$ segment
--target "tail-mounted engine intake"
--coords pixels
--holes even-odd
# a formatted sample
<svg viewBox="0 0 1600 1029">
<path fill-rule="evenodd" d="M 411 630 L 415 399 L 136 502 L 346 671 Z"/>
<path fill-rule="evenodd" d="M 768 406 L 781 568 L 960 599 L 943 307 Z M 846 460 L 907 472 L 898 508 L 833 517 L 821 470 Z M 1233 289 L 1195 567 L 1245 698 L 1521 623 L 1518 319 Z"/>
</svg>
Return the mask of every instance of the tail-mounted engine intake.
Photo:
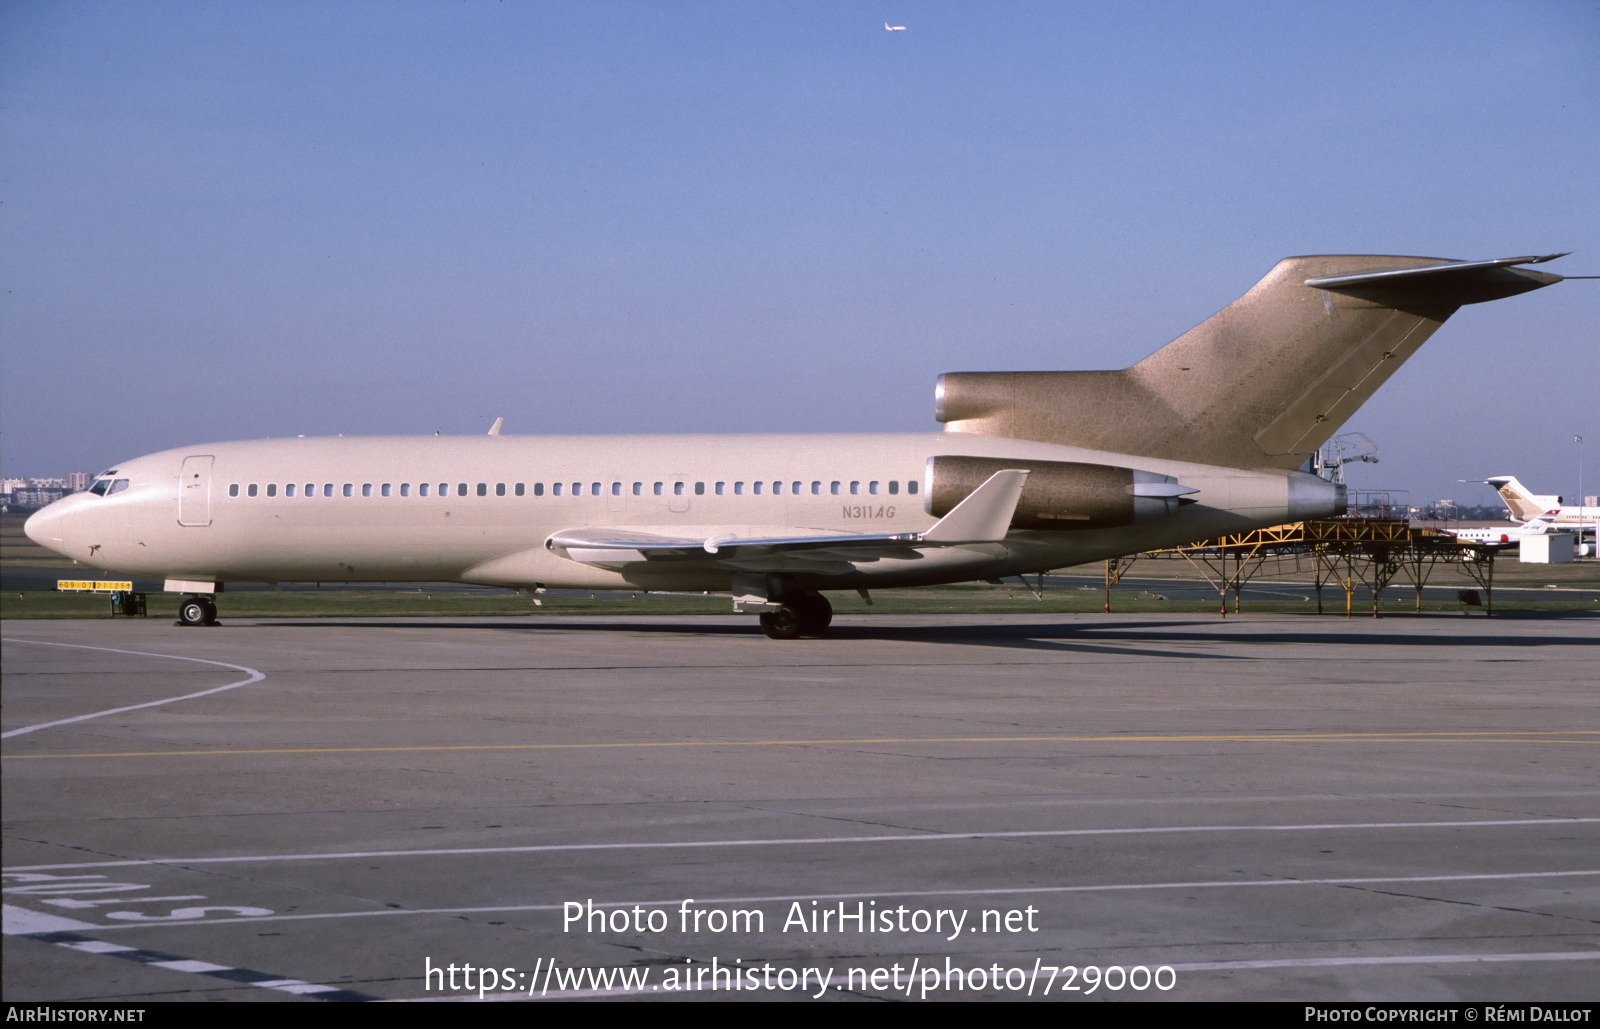
<svg viewBox="0 0 1600 1029">
<path fill-rule="evenodd" d="M 1199 491 L 1182 485 L 1172 477 L 1133 469 L 1095 464 L 960 456 L 938 456 L 928 459 L 925 472 L 924 507 L 931 516 L 942 517 L 999 469 L 1026 469 L 1030 472 L 1011 522 L 1011 528 L 1053 530 L 1110 528 L 1174 515 L 1181 505 L 1195 502 L 1184 495 Z"/>
</svg>

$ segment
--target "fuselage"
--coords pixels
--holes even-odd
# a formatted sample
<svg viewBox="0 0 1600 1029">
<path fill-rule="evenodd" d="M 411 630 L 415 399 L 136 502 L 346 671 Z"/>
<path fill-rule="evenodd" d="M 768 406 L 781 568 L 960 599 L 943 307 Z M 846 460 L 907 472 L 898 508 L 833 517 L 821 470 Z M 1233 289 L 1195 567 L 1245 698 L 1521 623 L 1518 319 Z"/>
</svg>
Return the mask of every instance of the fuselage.
<svg viewBox="0 0 1600 1029">
<path fill-rule="evenodd" d="M 605 569 L 573 561 L 545 545 L 555 532 L 602 527 L 696 537 L 921 532 L 937 521 L 927 508 L 929 459 L 946 454 L 996 458 L 1117 465 L 1175 477 L 1196 492 L 1169 516 L 1111 528 L 1014 531 L 999 543 L 920 550 L 822 566 L 798 562 L 792 577 L 805 588 L 886 587 L 969 580 L 1059 567 L 1335 512 L 1340 503 L 1335 486 L 1294 471 L 1232 469 L 949 431 L 919 434 L 328 437 L 232 442 L 179 448 L 123 462 L 101 476 L 110 482 L 104 492 L 74 494 L 36 513 L 26 525 L 29 537 L 85 565 L 125 574 L 188 581 L 457 581 L 512 586 L 726 590 L 735 571 L 711 558 Z"/>
</svg>

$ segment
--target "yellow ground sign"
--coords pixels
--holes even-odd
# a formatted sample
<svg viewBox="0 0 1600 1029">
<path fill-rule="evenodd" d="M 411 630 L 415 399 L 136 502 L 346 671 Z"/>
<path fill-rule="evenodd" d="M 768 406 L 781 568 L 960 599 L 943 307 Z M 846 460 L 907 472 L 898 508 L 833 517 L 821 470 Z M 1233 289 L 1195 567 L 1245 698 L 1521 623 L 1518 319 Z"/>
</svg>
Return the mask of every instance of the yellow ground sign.
<svg viewBox="0 0 1600 1029">
<path fill-rule="evenodd" d="M 57 591 L 86 591 L 95 592 L 132 591 L 133 583 L 129 581 L 92 580 L 57 580 Z"/>
</svg>

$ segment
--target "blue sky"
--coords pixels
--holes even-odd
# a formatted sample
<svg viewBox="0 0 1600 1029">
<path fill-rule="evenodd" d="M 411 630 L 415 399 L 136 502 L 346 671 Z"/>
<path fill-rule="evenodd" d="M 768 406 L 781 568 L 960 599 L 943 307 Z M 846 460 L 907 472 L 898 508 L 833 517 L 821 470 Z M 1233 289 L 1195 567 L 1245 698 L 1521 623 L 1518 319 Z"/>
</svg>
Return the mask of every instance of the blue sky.
<svg viewBox="0 0 1600 1029">
<path fill-rule="evenodd" d="M 794 3 L 121 3 L 8 0 L 0 12 L 0 453 L 7 476 L 96 469 L 140 453 L 214 440 L 294 435 L 482 432 L 501 414 L 510 433 L 932 430 L 932 385 L 942 370 L 1120 367 L 1138 360 L 1239 296 L 1284 255 L 1370 251 L 1469 258 L 1574 250 L 1551 271 L 1600 275 L 1600 5 L 1593 3 Z M 1600 282 L 1575 282 L 1458 313 L 1347 426 L 1377 440 L 1382 463 L 1357 467 L 1355 484 L 1489 503 L 1491 492 L 1455 480 L 1512 472 L 1539 491 L 1576 492 L 1576 433 L 1589 439 L 1586 492 L 1600 492 Z"/>
</svg>

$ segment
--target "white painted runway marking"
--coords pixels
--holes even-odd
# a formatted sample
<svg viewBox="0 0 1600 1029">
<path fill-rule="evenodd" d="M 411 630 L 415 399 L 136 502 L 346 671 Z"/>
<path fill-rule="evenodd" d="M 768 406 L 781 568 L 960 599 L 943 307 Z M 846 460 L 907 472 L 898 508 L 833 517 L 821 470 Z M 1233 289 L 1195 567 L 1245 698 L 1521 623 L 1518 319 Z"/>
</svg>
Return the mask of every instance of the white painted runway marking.
<svg viewBox="0 0 1600 1029">
<path fill-rule="evenodd" d="M 154 865 L 201 865 L 441 856 L 445 857 L 620 850 L 640 850 L 926 842 L 1214 832 L 1270 832 L 1342 830 L 1464 828 L 1586 824 L 1600 822 L 1600 817 L 1401 822 L 1182 826 L 954 833 L 930 833 L 836 837 L 749 839 L 690 841 L 562 844 L 497 847 L 376 851 L 146 859 L 8 866 L 0 871 L 12 872 L 131 867 Z"/>
<path fill-rule="evenodd" d="M 224 971 L 230 970 L 231 966 L 227 966 L 193 959 L 176 959 L 173 960 L 150 962 L 153 967 L 165 968 L 170 970 L 197 973 Z"/>
<path fill-rule="evenodd" d="M 1356 878 L 1233 880 L 966 889 L 899 891 L 892 890 L 843 893 L 703 898 L 692 898 L 697 905 L 804 902 L 933 897 L 973 897 L 1153 890 L 1306 886 L 1351 886 L 1494 881 L 1600 876 L 1600 869 L 1586 870 Z M 352 911 L 145 923 L 138 925 L 93 925 L 96 932 L 162 926 L 184 926 L 424 915 L 460 915 L 551 912 L 563 910 L 563 903 L 543 904 Z M 659 907 L 676 905 L 682 898 L 596 902 L 595 908 Z"/>
<path fill-rule="evenodd" d="M 28 935 L 44 933 L 80 931 L 97 928 L 94 924 L 50 914 L 36 912 L 6 903 L 3 907 L 3 917 L 0 921 L 0 935 Z"/>
<path fill-rule="evenodd" d="M 234 966 L 229 966 L 157 951 L 110 943 L 83 935 L 85 931 L 98 932 L 107 927 L 31 911 L 8 904 L 3 906 L 3 935 L 30 939 L 85 953 L 114 957 L 173 971 L 207 976 L 227 982 L 311 997 L 321 1000 L 350 1001 L 369 1001 L 376 998 L 354 991 Z"/>
<path fill-rule="evenodd" d="M 0 733 L 0 740 L 36 731 L 116 714 L 198 698 L 230 690 L 264 680 L 266 676 L 263 672 L 248 667 L 218 661 L 173 655 L 91 646 L 67 644 L 4 637 L 3 642 L 81 649 L 209 664 L 247 673 L 249 678 L 211 689 L 139 704 L 131 705 L 19 728 Z"/>
</svg>

